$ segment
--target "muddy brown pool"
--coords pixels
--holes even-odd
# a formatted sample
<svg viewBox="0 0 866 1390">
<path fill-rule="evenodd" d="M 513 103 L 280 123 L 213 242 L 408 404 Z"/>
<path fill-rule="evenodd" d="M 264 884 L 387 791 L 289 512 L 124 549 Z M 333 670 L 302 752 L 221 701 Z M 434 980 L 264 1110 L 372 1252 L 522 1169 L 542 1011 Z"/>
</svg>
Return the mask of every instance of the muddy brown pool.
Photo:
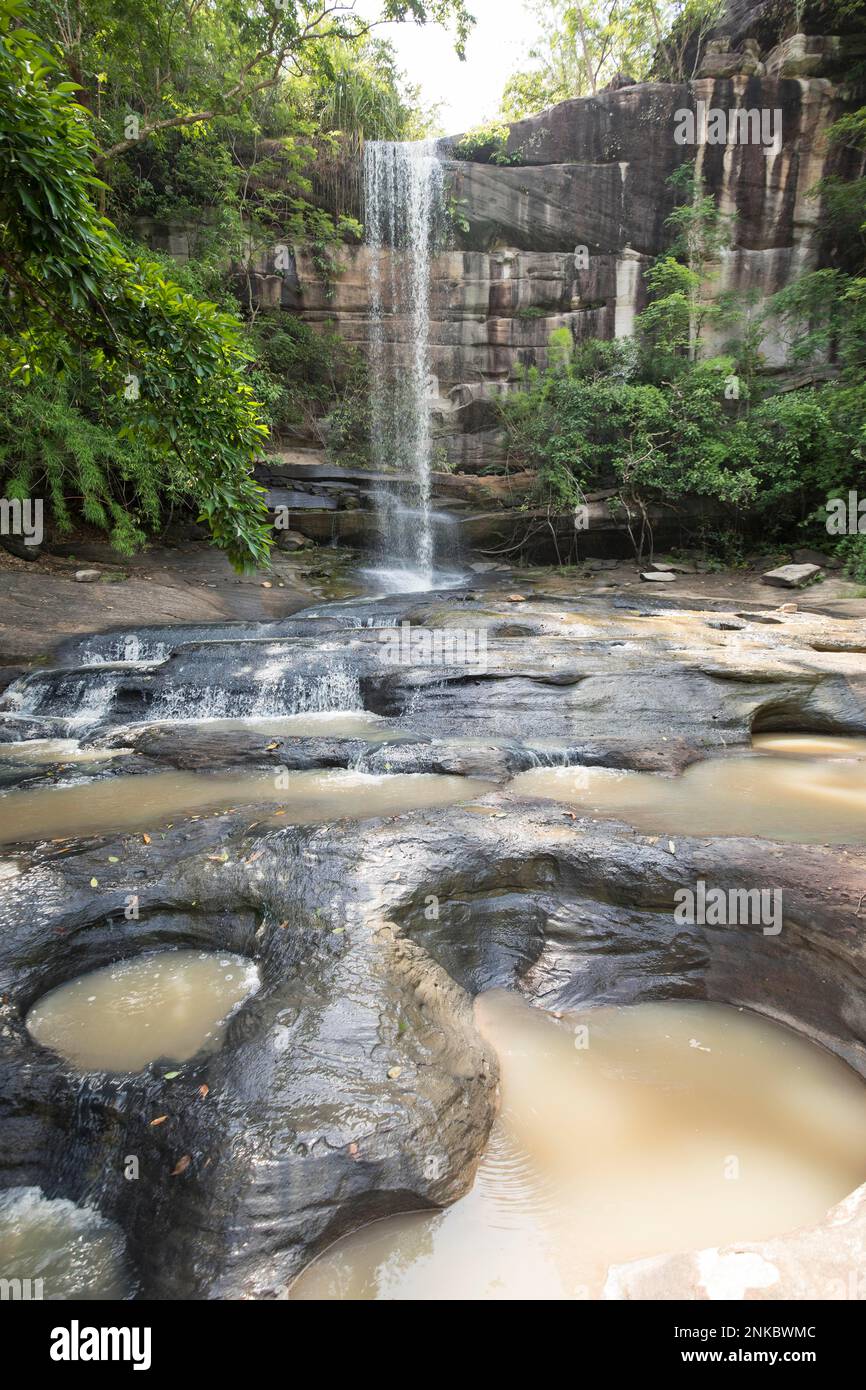
<svg viewBox="0 0 866 1390">
<path fill-rule="evenodd" d="M 510 788 L 520 795 L 556 800 L 583 813 L 623 820 L 646 832 L 691 835 L 749 836 L 806 843 L 866 844 L 866 760 L 860 755 L 843 754 L 834 740 L 834 756 L 816 756 L 801 742 L 766 739 L 758 752 L 697 762 L 675 777 L 605 768 L 569 767 L 535 768 L 517 775 Z M 839 740 L 842 747 L 860 744 L 861 740 Z"/>
<path fill-rule="evenodd" d="M 202 1050 L 214 1050 L 221 1042 L 228 1019 L 259 986 L 258 970 L 250 960 L 232 953 L 180 950 L 148 953 L 99 969 L 62 985 L 41 998 L 27 1013 L 27 1028 L 34 1040 L 58 1053 L 80 1071 L 136 1072 L 158 1058 L 180 1063 Z"/>
<path fill-rule="evenodd" d="M 242 806 L 262 806 L 285 813 L 275 824 L 312 824 L 347 818 L 366 818 L 458 803 L 491 791 L 491 784 L 464 777 L 432 774 L 376 775 L 339 770 L 217 775 L 189 772 L 172 772 L 113 777 L 77 785 L 8 792 L 0 797 L 0 843 L 22 842 L 153 828 L 170 822 L 174 817 Z"/>
<path fill-rule="evenodd" d="M 866 1085 L 844 1062 L 788 1029 L 742 1009 L 701 1002 L 650 1003 L 554 1017 L 503 991 L 492 991 L 476 1001 L 477 1024 L 496 1052 L 501 1070 L 501 1109 L 471 1192 L 444 1212 L 411 1214 L 378 1222 L 334 1245 L 295 1282 L 289 1297 L 304 1300 L 584 1299 L 601 1297 L 609 1266 L 656 1254 L 758 1240 L 816 1222 L 866 1177 Z"/>
<path fill-rule="evenodd" d="M 5 1280 L 21 1280 L 23 1298 L 51 1301 L 78 1299 L 93 1301 L 125 1299 L 130 1296 L 131 1288 L 126 1264 L 125 1241 L 122 1231 L 91 1206 L 75 1204 L 63 1198 L 48 1198 L 38 1187 L 11 1187 L 0 1194 L 0 1269 Z"/>
</svg>

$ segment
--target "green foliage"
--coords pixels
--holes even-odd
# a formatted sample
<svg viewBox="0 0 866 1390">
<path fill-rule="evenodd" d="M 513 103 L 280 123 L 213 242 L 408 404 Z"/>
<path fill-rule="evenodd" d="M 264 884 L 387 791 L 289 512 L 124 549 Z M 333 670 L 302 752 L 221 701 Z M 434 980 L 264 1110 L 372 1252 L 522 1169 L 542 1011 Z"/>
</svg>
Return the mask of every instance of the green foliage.
<svg viewBox="0 0 866 1390">
<path fill-rule="evenodd" d="M 370 396 L 366 365 L 359 361 L 350 374 L 344 388 L 324 419 L 323 424 L 324 437 L 329 457 L 344 466 L 366 468 L 371 466 L 372 458 L 370 431 Z"/>
<path fill-rule="evenodd" d="M 5 327 L 0 340 L 0 366 L 8 381 L 26 389 L 33 379 L 83 368 L 97 379 L 105 404 L 98 417 L 124 413 L 119 435 L 172 470 L 172 488 L 193 500 L 216 540 L 238 567 L 267 562 L 269 544 L 263 496 L 248 471 L 267 433 L 242 373 L 246 362 L 238 322 L 211 303 L 198 301 L 161 275 L 161 268 L 143 256 L 130 257 L 113 228 L 93 207 L 93 140 L 82 109 L 73 99 L 74 84 L 57 81 L 58 66 L 36 34 L 17 26 L 25 8 L 20 0 L 0 0 L 0 251 Z M 99 489 L 84 500 L 95 517 L 101 507 Z"/>
<path fill-rule="evenodd" d="M 694 78 L 698 61 L 704 42 L 716 25 L 725 17 L 725 0 L 679 0 L 667 7 L 658 29 L 658 45 L 654 51 L 648 75 L 657 80 L 673 82 L 687 81 Z M 655 11 L 656 7 L 651 4 L 650 8 Z"/>
<path fill-rule="evenodd" d="M 447 214 L 452 228 L 455 232 L 465 234 L 470 231 L 470 223 L 466 214 L 468 199 L 457 197 L 452 193 L 447 200 L 446 206 Z"/>
<path fill-rule="evenodd" d="M 204 4 L 188 0 L 38 0 L 39 19 L 62 45 L 65 65 L 84 90 L 106 157 L 117 158 L 167 129 L 197 133 L 211 121 L 228 121 L 251 134 L 264 123 L 275 136 L 291 133 L 298 110 L 327 129 L 343 129 L 360 115 L 365 123 L 357 128 L 375 134 L 402 121 L 392 55 L 387 47 L 370 39 L 370 19 L 359 13 L 353 0 L 339 0 L 323 5 L 314 0 L 285 0 L 254 4 Z M 458 52 L 462 52 L 473 21 L 462 0 L 379 0 L 379 20 L 440 24 L 452 30 Z M 139 117 L 138 131 L 130 134 L 129 115 Z"/>
<path fill-rule="evenodd" d="M 565 99 L 559 86 L 549 74 L 540 70 L 517 71 L 509 76 L 503 89 L 500 108 L 503 119 L 508 122 L 517 121 L 527 116 L 535 115 Z"/>
<path fill-rule="evenodd" d="M 538 499 L 558 509 L 573 507 L 588 490 L 616 488 L 622 506 L 639 511 L 653 502 L 687 497 L 706 497 L 729 511 L 730 523 L 719 530 L 736 534 L 752 518 L 761 517 L 764 536 L 827 542 L 822 510 L 826 497 L 846 492 L 863 472 L 856 450 L 866 438 L 866 386 L 835 383 L 820 389 L 728 401 L 726 390 L 735 363 L 727 356 L 680 366 L 673 378 L 660 383 L 648 380 L 640 353 L 630 343 L 585 343 L 564 362 L 562 341 L 544 373 L 528 372 L 522 390 L 505 399 L 501 408 L 511 456 L 538 470 Z"/>
<path fill-rule="evenodd" d="M 129 555 L 143 543 L 146 533 L 159 527 L 162 495 L 172 492 L 171 477 L 159 458 L 139 440 L 118 438 L 120 411 L 112 413 L 110 400 L 101 399 L 97 384 L 83 374 L 55 379 L 37 378 L 28 386 L 11 383 L 0 405 L 0 477 L 6 497 L 43 497 L 49 501 L 56 528 L 62 533 L 72 530 L 71 499 L 80 499 L 76 509 L 87 522 L 107 532 L 117 552 Z M 94 420 L 94 402 L 106 418 Z"/>
<path fill-rule="evenodd" d="M 504 166 L 522 164 L 522 155 L 518 152 L 509 152 L 507 148 L 509 133 L 508 123 L 503 121 L 490 121 L 474 127 L 464 134 L 454 147 L 454 154 L 457 159 L 473 162 L 481 162 Z"/>
<path fill-rule="evenodd" d="M 668 374 L 673 368 L 673 360 L 688 354 L 691 337 L 692 305 L 700 289 L 700 275 L 671 256 L 664 256 L 647 272 L 646 279 L 650 300 L 646 309 L 637 318 L 638 333 L 646 350 L 658 354 L 659 370 Z"/>
<path fill-rule="evenodd" d="M 366 392 L 366 374 L 363 360 L 357 350 L 348 345 L 333 328 L 327 325 L 318 331 L 297 317 L 276 310 L 258 315 L 250 331 L 250 344 L 255 357 L 255 366 L 251 374 L 251 384 L 266 400 L 272 428 L 278 433 L 298 431 L 308 434 L 318 432 L 324 417 L 330 417 L 344 397 L 354 399 Z M 360 447 L 356 438 L 351 451 L 357 457 Z M 330 439 L 329 423 L 325 428 Z"/>
<path fill-rule="evenodd" d="M 693 162 L 680 166 L 668 180 L 681 199 L 665 222 L 673 234 L 670 251 L 652 266 L 646 276 L 650 303 L 637 320 L 637 331 L 648 359 L 652 355 L 654 376 L 660 380 L 673 372 L 678 359 L 696 360 L 699 354 L 701 334 L 706 322 L 721 321 L 740 309 L 732 299 L 711 302 L 708 298 L 708 283 L 713 278 L 721 252 L 731 243 L 733 218 L 720 212 L 713 197 L 705 193 L 702 179 L 696 175 Z"/>
<path fill-rule="evenodd" d="M 866 273 L 866 177 L 862 172 L 862 161 L 866 145 L 866 105 L 845 114 L 828 131 L 829 140 L 861 173 L 846 180 L 835 174 L 822 179 L 812 192 L 820 201 L 820 223 L 830 259 L 837 268 L 855 275 Z"/>
<path fill-rule="evenodd" d="M 423 110 L 419 89 L 405 86 L 390 45 L 379 40 L 371 40 L 362 44 L 334 43 L 320 54 L 318 71 L 307 81 L 306 106 L 317 129 L 328 131 L 352 132 L 367 140 L 397 140 L 420 139 L 427 135 L 434 113 Z"/>
<path fill-rule="evenodd" d="M 857 535 L 843 537 L 838 543 L 836 549 L 837 556 L 843 561 L 845 571 L 850 577 L 866 584 L 866 536 Z"/>
<path fill-rule="evenodd" d="M 595 94 L 620 73 L 637 82 L 654 77 L 667 81 L 684 81 L 692 78 L 696 48 L 722 14 L 724 0 L 530 0 L 529 7 L 537 23 L 538 38 L 528 55 L 532 65 L 513 72 L 505 83 L 500 108 L 503 118 L 512 121 L 535 114 L 561 101 Z"/>
<path fill-rule="evenodd" d="M 340 272 L 338 246 L 362 230 L 349 210 L 328 202 L 324 171 L 364 137 L 409 138 L 429 119 L 397 71 L 392 49 L 374 37 L 352 1 L 323 6 L 302 0 L 249 6 L 169 0 L 0 0 L 0 372 L 5 386 L 0 416 L 0 487 L 46 489 L 58 527 L 69 527 L 75 513 L 106 529 L 122 550 L 141 543 L 170 502 L 192 506 L 237 567 L 265 564 L 271 542 L 263 493 L 250 474 L 268 429 L 314 429 L 359 372 L 335 334 L 275 323 L 252 309 L 251 272 L 258 256 L 278 243 L 307 246 L 327 287 Z M 137 219 L 143 215 L 194 224 L 196 261 L 181 269 L 133 244 Z M 380 0 L 382 20 L 448 25 L 461 52 L 472 22 L 462 0 Z M 37 446 L 20 438 L 23 418 L 43 419 Z"/>
</svg>

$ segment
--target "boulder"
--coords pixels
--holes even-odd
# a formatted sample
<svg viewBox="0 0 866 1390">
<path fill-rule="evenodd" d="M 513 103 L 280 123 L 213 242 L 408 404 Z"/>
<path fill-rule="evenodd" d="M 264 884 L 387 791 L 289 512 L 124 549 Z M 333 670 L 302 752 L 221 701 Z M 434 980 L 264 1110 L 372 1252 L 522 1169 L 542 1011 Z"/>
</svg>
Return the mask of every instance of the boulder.
<svg viewBox="0 0 866 1390">
<path fill-rule="evenodd" d="M 840 40 L 838 36 L 811 35 L 797 33 L 785 39 L 769 52 L 764 67 L 769 77 L 808 78 L 824 73 L 840 53 Z"/>
<path fill-rule="evenodd" d="M 624 71 L 618 71 L 614 75 L 610 82 L 601 90 L 605 92 L 622 90 L 621 89 L 637 85 L 636 79 Z"/>
<path fill-rule="evenodd" d="M 820 566 L 815 564 L 789 564 L 763 574 L 761 582 L 770 586 L 790 589 L 795 588 L 802 588 L 817 578 L 821 574 Z"/>
<path fill-rule="evenodd" d="M 698 72 L 698 78 L 729 78 L 740 75 L 759 76 L 764 73 L 764 66 L 760 59 L 760 52 L 757 42 L 752 39 L 745 40 L 741 51 L 732 51 L 728 46 L 728 41 L 724 39 L 715 39 L 707 42 Z"/>
<path fill-rule="evenodd" d="M 91 583 L 98 582 L 101 577 L 101 571 L 90 569 L 76 571 L 74 576 L 75 582 L 82 583 Z"/>
<path fill-rule="evenodd" d="M 294 530 L 276 530 L 276 546 L 283 551 L 292 552 L 310 547 L 313 543 L 309 538 Z"/>
<path fill-rule="evenodd" d="M 866 1300 L 866 1186 L 862 1186 L 831 1209 L 820 1223 L 760 1242 L 753 1242 L 678 1254 L 657 1256 L 610 1268 L 603 1297 L 610 1300 L 693 1301 L 713 1300 L 782 1301 Z"/>
<path fill-rule="evenodd" d="M 43 544 L 28 544 L 23 538 L 5 534 L 0 537 L 0 548 L 20 559 L 31 561 L 39 559 L 43 552 Z"/>
<path fill-rule="evenodd" d="M 657 569 L 644 572 L 641 575 L 641 579 L 648 582 L 665 583 L 675 582 L 677 577 L 676 574 L 668 570 Z"/>
<path fill-rule="evenodd" d="M 835 557 L 827 556 L 824 552 L 809 548 L 802 548 L 793 551 L 793 562 L 798 565 L 807 564 L 816 565 L 822 568 L 831 569 L 841 569 L 841 562 Z"/>
</svg>

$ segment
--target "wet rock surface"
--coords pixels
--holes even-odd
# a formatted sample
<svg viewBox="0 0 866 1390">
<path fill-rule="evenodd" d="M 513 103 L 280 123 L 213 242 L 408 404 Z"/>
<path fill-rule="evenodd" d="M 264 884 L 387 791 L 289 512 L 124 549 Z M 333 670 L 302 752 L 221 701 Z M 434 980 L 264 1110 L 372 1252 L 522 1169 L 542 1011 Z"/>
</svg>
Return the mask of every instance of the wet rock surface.
<svg viewBox="0 0 866 1390">
<path fill-rule="evenodd" d="M 314 826 L 282 826 L 269 811 L 229 810 L 135 833 L 6 848 L 0 861 L 0 1171 L 2 1181 L 93 1204 L 125 1230 L 138 1295 L 150 1298 L 282 1297 L 291 1278 L 333 1240 L 383 1215 L 450 1203 L 468 1189 L 495 1115 L 496 1065 L 472 1024 L 472 996 L 502 985 L 549 1009 L 672 998 L 713 999 L 756 1010 L 798 1028 L 866 1074 L 866 849 L 731 838 L 650 835 L 549 802 L 526 801 L 508 787 L 514 773 L 544 762 L 677 773 L 705 756 L 738 756 L 756 730 L 866 734 L 866 646 L 862 618 L 658 594 L 571 596 L 523 583 L 518 620 L 508 580 L 489 588 L 319 607 L 272 625 L 144 629 L 65 644 L 54 668 L 26 677 L 3 696 L 3 737 L 34 737 L 91 711 L 76 727 L 86 745 L 133 752 L 97 765 L 1 763 L 6 786 L 115 777 L 167 769 L 356 767 L 372 773 L 438 772 L 484 778 L 496 786 L 471 804 Z M 170 1057 L 133 1075 L 78 1074 L 27 1035 L 25 1012 L 51 988 L 110 962 L 170 946 L 233 950 L 256 961 L 263 985 L 231 1020 L 220 1052 L 174 1066 Z M 784 892 L 784 928 L 679 926 L 674 894 L 700 879 L 731 890 L 771 884 Z M 770 1242 L 787 1291 L 805 1288 L 861 1246 L 863 1225 L 854 1208 L 821 1231 Z M 373 711 L 383 722 L 375 737 L 296 736 L 251 725 L 297 706 Z M 432 663 L 382 660 L 385 641 L 400 641 L 404 624 L 442 634 L 484 634 L 483 657 Z M 695 1280 L 697 1256 L 612 1271 L 609 1298 Z M 212 714 L 213 723 L 159 717 L 175 699 L 174 713 Z"/>
<path fill-rule="evenodd" d="M 642 1260 L 611 1268 L 603 1295 L 610 1300 L 793 1300 L 866 1300 L 863 1271 L 866 1248 L 866 1187 L 861 1187 L 830 1211 L 823 1223 L 774 1239 Z"/>
<path fill-rule="evenodd" d="M 44 859 L 10 883 L 2 912 L 7 926 L 26 914 L 28 926 L 4 947 L 0 977 L 7 1006 L 2 1040 L 3 1178 L 81 1199 L 86 1194 L 124 1226 L 143 1297 L 262 1296 L 277 1290 L 322 1244 L 378 1215 L 452 1200 L 464 1190 L 492 1119 L 490 1062 L 472 1028 L 468 997 L 412 946 L 401 951 L 360 880 L 331 876 L 315 845 L 316 832 L 277 832 L 248 840 L 243 819 L 224 817 L 143 843 L 140 836 L 116 845 L 118 867 L 107 864 L 110 843 L 79 854 Z M 232 1019 L 221 1053 L 174 1068 L 169 1059 L 131 1077 L 79 1076 L 28 1037 L 22 1020 L 28 1006 L 55 985 L 118 958 L 154 949 L 198 945 L 236 950 L 257 960 L 263 981 L 261 991 Z M 124 915 L 131 892 L 139 896 L 140 918 L 129 923 Z M 133 1182 L 123 1176 L 127 1157 L 139 1159 L 141 1175 Z"/>
</svg>

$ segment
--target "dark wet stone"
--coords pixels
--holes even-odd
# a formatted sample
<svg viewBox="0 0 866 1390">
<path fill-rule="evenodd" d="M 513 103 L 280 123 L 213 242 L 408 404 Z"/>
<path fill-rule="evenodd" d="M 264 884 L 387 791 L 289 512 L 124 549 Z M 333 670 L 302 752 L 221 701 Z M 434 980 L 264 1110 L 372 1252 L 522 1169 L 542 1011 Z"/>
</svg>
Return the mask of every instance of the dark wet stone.
<svg viewBox="0 0 866 1390">
<path fill-rule="evenodd" d="M 360 767 L 366 771 L 475 774 L 500 785 L 476 804 L 310 828 L 252 824 L 249 811 L 184 822 L 149 836 L 109 836 L 5 853 L 0 908 L 0 1171 L 6 1183 L 38 1184 L 49 1194 L 93 1201 L 125 1230 L 138 1288 L 145 1298 L 272 1297 L 329 1242 L 382 1215 L 449 1203 L 467 1189 L 494 1115 L 496 1070 L 472 1024 L 471 995 L 503 984 L 550 1008 L 668 998 L 710 998 L 751 1007 L 799 1027 L 866 1073 L 862 900 L 866 854 L 753 840 L 644 836 L 616 822 L 597 823 L 557 805 L 516 799 L 506 788 L 510 775 L 541 762 L 678 772 L 698 758 L 747 746 L 753 729 L 866 733 L 864 682 L 815 654 L 818 643 L 848 643 L 845 623 L 808 614 L 755 640 L 764 609 L 744 607 L 748 644 L 729 628 L 730 604 L 597 597 L 574 604 L 525 587 L 520 624 L 491 591 L 320 607 L 281 622 L 138 632 L 151 666 L 116 664 L 122 632 L 66 647 L 57 669 L 35 672 L 27 688 L 47 718 L 38 722 L 7 706 L 0 737 L 61 734 L 63 710 L 107 681 L 112 700 L 85 740 L 134 748 L 130 758 L 62 771 L 65 782 L 165 769 Z M 263 987 L 232 1019 L 220 1051 L 176 1067 L 153 1065 L 133 1077 L 79 1076 L 28 1037 L 23 1022 L 28 1006 L 53 986 L 113 960 L 171 945 L 237 950 L 257 960 Z M 180 707 L 203 710 L 215 691 L 230 710 L 250 709 L 276 665 L 276 696 L 341 670 L 354 680 L 364 706 L 395 720 L 390 740 L 279 737 L 182 723 L 131 730 L 124 726 L 183 692 Z M 673 920 L 674 893 L 701 878 L 716 887 L 781 887 L 786 919 L 779 939 L 752 928 L 683 927 Z M 485 628 L 485 667 L 383 665 L 380 623 Z M 652 618 L 695 611 L 687 640 L 651 624 Z M 563 635 L 561 612 L 593 618 L 580 639 Z M 11 765 L 3 775 L 44 785 L 52 771 Z M 138 1180 L 123 1176 L 128 1155 L 141 1159 Z"/>
</svg>

